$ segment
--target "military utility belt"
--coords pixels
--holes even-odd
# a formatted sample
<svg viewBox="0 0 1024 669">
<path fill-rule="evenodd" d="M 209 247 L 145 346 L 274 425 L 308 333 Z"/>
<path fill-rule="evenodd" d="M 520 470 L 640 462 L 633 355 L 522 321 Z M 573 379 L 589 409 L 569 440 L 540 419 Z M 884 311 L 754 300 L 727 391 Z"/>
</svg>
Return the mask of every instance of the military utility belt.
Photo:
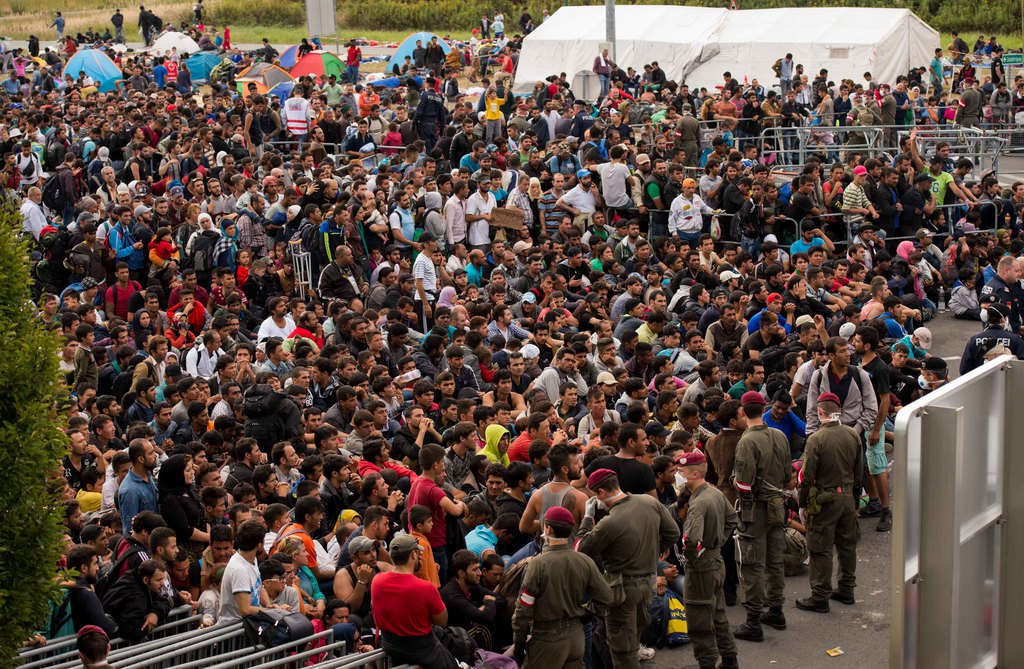
<svg viewBox="0 0 1024 669">
<path fill-rule="evenodd" d="M 837 494 L 853 494 L 854 487 L 852 483 L 848 485 L 845 485 L 833 487 L 820 487 L 818 488 L 820 492 L 833 492 Z"/>
<path fill-rule="evenodd" d="M 815 485 L 809 488 L 807 497 L 806 516 L 811 517 L 821 513 L 823 507 L 835 501 L 839 495 L 845 495 L 852 494 L 853 490 L 853 486 L 820 487 Z"/>
</svg>

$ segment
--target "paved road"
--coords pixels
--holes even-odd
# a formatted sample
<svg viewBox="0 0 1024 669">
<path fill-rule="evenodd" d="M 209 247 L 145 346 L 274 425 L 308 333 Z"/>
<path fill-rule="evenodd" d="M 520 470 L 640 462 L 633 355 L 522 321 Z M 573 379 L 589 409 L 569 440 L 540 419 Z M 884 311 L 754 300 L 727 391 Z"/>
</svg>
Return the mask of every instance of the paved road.
<svg viewBox="0 0 1024 669">
<path fill-rule="evenodd" d="M 764 643 L 738 642 L 740 666 L 744 668 L 799 669 L 817 669 L 821 667 L 879 668 L 888 666 L 890 607 L 891 534 L 875 532 L 875 519 L 860 520 L 862 536 L 858 549 L 858 581 L 856 606 L 846 606 L 833 601 L 831 614 L 825 615 L 805 612 L 795 608 L 794 601 L 810 594 L 807 574 L 786 578 L 786 614 L 789 628 L 782 632 L 765 627 L 766 639 Z M 928 324 L 936 341 L 932 353 L 947 359 L 953 376 L 957 371 L 966 338 L 981 328 L 979 323 L 955 320 L 947 312 Z M 691 645 L 679 648 L 660 650 L 654 660 L 643 665 L 648 669 L 689 669 L 697 666 Z M 745 613 L 741 605 L 729 609 L 729 617 L 734 625 L 744 621 Z M 824 651 L 839 646 L 845 654 L 836 658 L 829 657 Z M 899 495 L 898 489 L 894 494 L 894 504 Z"/>
</svg>

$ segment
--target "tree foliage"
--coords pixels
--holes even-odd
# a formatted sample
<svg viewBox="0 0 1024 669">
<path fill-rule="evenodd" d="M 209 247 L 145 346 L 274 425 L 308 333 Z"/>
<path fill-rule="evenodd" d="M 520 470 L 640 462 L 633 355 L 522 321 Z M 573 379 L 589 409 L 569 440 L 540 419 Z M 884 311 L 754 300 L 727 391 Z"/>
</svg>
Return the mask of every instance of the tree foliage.
<svg viewBox="0 0 1024 669">
<path fill-rule="evenodd" d="M 54 588 L 55 566 L 62 550 L 60 523 L 64 515 L 59 500 L 60 489 L 52 484 L 56 462 L 66 453 L 66 442 L 55 407 L 61 392 L 66 392 L 60 378 L 58 356 L 60 349 L 56 334 L 46 329 L 34 315 L 28 261 L 28 245 L 19 238 L 22 225 L 18 201 L 0 192 L 0 274 L 4 279 L 0 295 L 0 341 L 4 342 L 0 360 L 0 470 L 5 478 L 0 488 L 0 621 L 0 666 L 12 666 L 17 650 L 45 622 Z"/>
</svg>

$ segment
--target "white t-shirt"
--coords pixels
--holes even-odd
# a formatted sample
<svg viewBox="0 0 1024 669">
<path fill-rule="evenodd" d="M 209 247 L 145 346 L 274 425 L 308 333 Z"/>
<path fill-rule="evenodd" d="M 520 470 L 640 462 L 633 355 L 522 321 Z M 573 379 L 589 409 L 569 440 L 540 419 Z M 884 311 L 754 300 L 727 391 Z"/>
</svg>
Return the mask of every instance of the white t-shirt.
<svg viewBox="0 0 1024 669">
<path fill-rule="evenodd" d="M 564 203 L 569 205 L 577 209 L 582 213 L 592 213 L 596 211 L 597 202 L 594 194 L 595 190 L 593 185 L 590 190 L 584 191 L 577 185 L 563 195 L 562 199 Z"/>
<path fill-rule="evenodd" d="M 229 622 L 242 619 L 235 601 L 235 595 L 241 593 L 249 593 L 251 606 L 259 606 L 259 598 L 262 582 L 256 562 L 249 563 L 240 553 L 235 553 L 230 559 L 224 571 L 221 588 L 219 620 Z"/>
<path fill-rule="evenodd" d="M 278 327 L 271 317 L 266 318 L 261 324 L 258 331 L 257 336 L 258 341 L 262 341 L 268 338 L 273 337 L 284 339 L 295 329 L 294 322 L 290 315 L 286 315 L 284 328 Z"/>
<path fill-rule="evenodd" d="M 631 176 L 630 169 L 623 163 L 602 163 L 597 166 L 597 170 L 601 177 L 601 191 L 607 206 L 617 208 L 629 208 L 632 203 L 626 188 L 626 179 Z"/>
</svg>

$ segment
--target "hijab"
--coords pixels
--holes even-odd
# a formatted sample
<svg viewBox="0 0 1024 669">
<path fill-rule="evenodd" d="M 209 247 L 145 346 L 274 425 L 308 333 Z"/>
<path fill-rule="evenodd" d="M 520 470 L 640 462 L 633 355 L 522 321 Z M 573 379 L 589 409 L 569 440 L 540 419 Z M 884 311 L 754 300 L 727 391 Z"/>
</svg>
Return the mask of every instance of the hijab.
<svg viewBox="0 0 1024 669">
<path fill-rule="evenodd" d="M 189 494 L 190 486 L 185 480 L 186 455 L 178 454 L 170 457 L 161 465 L 158 480 L 158 492 L 160 503 L 170 496 L 184 496 Z"/>
</svg>

